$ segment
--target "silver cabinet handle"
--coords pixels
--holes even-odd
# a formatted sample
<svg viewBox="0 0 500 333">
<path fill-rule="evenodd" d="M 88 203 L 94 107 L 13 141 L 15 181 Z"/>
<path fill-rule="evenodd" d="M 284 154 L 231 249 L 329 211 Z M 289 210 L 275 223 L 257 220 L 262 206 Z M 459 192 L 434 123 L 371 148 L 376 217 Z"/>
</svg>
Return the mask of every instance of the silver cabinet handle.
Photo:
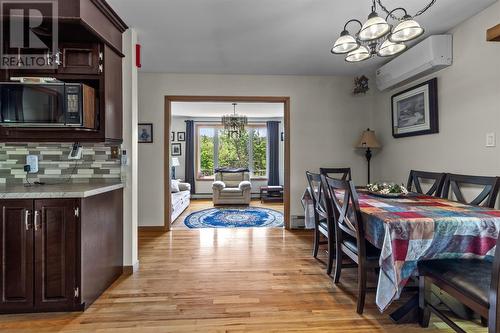
<svg viewBox="0 0 500 333">
<path fill-rule="evenodd" d="M 35 211 L 34 222 L 34 228 L 36 232 L 39 228 L 41 228 L 38 223 L 39 211 Z"/>
<path fill-rule="evenodd" d="M 30 225 L 29 220 L 30 212 L 31 211 L 27 210 L 25 212 L 25 229 L 28 230 L 30 229 Z"/>
</svg>

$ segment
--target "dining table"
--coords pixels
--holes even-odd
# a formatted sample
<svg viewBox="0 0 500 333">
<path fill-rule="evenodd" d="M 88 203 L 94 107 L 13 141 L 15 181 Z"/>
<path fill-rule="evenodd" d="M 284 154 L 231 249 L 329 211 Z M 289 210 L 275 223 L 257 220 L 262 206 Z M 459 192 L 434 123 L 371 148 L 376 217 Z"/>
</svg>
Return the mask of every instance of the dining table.
<svg viewBox="0 0 500 333">
<path fill-rule="evenodd" d="M 399 299 L 403 290 L 412 277 L 418 276 L 417 262 L 424 260 L 435 260 L 455 258 L 478 258 L 488 260 L 492 260 L 500 227 L 500 211 L 420 194 L 412 193 L 399 197 L 384 197 L 371 193 L 364 189 L 358 189 L 359 205 L 362 214 L 365 231 L 365 236 L 368 241 L 381 250 L 380 265 L 380 271 L 376 293 L 376 303 L 380 311 L 384 312 L 394 300 Z M 418 297 L 414 297 L 412 301 L 397 310 L 393 317 L 394 321 L 398 321 L 412 308 L 418 308 Z"/>
</svg>

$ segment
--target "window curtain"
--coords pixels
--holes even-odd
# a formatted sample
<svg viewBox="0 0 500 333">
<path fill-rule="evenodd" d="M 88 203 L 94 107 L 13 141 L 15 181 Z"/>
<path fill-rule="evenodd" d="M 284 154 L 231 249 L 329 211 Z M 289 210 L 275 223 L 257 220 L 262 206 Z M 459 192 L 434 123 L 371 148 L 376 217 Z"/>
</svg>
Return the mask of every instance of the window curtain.
<svg viewBox="0 0 500 333">
<path fill-rule="evenodd" d="M 195 130 L 194 121 L 190 120 L 186 120 L 186 135 L 185 140 L 186 149 L 185 147 L 186 152 L 185 161 L 185 181 L 191 185 L 191 193 L 195 193 Z"/>
<path fill-rule="evenodd" d="M 280 185 L 279 172 L 279 152 L 280 134 L 279 129 L 280 121 L 267 121 L 268 151 L 268 186 L 275 186 Z"/>
</svg>

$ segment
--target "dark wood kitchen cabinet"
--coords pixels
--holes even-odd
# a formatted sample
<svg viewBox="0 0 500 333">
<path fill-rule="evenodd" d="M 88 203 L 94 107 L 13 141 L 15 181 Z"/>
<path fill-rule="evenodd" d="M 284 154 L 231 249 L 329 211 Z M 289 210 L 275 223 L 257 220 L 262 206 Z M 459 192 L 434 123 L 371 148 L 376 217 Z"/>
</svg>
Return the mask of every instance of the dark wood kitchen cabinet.
<svg viewBox="0 0 500 333">
<path fill-rule="evenodd" d="M 0 216 L 0 256 L 1 260 L 0 273 L 0 285 L 1 291 L 0 308 L 0 312 L 6 312 L 10 311 L 15 312 L 29 311 L 33 306 L 34 299 L 33 288 L 33 251 L 34 241 L 32 227 L 32 218 L 31 213 L 33 209 L 33 200 L 9 200 L 0 202 L 1 215 Z"/>
<path fill-rule="evenodd" d="M 0 283 L 2 290 L 2 297 L 0 301 L 0 312 L 56 311 L 62 309 L 73 309 L 76 304 L 75 291 L 77 290 L 75 270 L 76 266 L 76 201 L 71 199 L 51 200 L 5 200 L 0 203 L 2 214 L 1 218 L 0 241 L 2 264 L 1 268 Z"/>
<path fill-rule="evenodd" d="M 39 311 L 46 311 L 63 309 L 71 309 L 75 306 L 78 288 L 76 282 L 76 231 L 78 204 L 74 199 L 48 199 L 48 200 L 35 200 L 34 219 L 34 273 L 34 289 L 35 293 L 34 302 L 35 309 Z"/>
<path fill-rule="evenodd" d="M 86 198 L 74 199 L 0 200 L 0 257 L 2 261 L 0 268 L 0 286 L 1 290 L 0 313 L 50 312 L 55 311 L 80 311 L 91 305 L 123 272 L 123 190 L 116 190 Z"/>
<path fill-rule="evenodd" d="M 93 128 L 70 126 L 4 126 L 0 125 L 0 142 L 102 142 L 119 143 L 123 142 L 122 127 L 123 114 L 122 89 L 122 34 L 129 28 L 105 0 L 67 0 L 58 2 L 59 11 L 58 46 L 59 63 L 56 69 L 0 69 L 0 82 L 9 82 L 12 77 L 52 77 L 60 81 L 70 83 L 82 83 L 95 89 L 95 111 L 94 116 L 96 121 Z M 0 18 L 1 21 L 9 18 Z"/>
</svg>

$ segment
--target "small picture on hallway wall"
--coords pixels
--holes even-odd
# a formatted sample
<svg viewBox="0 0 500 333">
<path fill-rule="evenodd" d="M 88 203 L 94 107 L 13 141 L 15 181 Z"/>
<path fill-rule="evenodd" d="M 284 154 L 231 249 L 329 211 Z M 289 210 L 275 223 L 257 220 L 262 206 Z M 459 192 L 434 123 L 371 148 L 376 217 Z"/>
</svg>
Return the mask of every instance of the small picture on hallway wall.
<svg viewBox="0 0 500 333">
<path fill-rule="evenodd" d="M 178 132 L 177 135 L 177 141 L 182 142 L 186 141 L 185 140 L 185 132 Z"/>
<path fill-rule="evenodd" d="M 141 143 L 153 143 L 153 124 L 149 123 L 141 123 L 139 124 L 138 125 L 138 142 Z"/>
<path fill-rule="evenodd" d="M 393 137 L 397 138 L 436 133 L 439 132 L 438 128 L 437 79 L 435 78 L 406 90 L 392 96 L 392 119 Z"/>
<path fill-rule="evenodd" d="M 181 144 L 179 143 L 175 143 L 171 144 L 171 155 L 174 156 L 181 156 L 182 154 Z"/>
</svg>

